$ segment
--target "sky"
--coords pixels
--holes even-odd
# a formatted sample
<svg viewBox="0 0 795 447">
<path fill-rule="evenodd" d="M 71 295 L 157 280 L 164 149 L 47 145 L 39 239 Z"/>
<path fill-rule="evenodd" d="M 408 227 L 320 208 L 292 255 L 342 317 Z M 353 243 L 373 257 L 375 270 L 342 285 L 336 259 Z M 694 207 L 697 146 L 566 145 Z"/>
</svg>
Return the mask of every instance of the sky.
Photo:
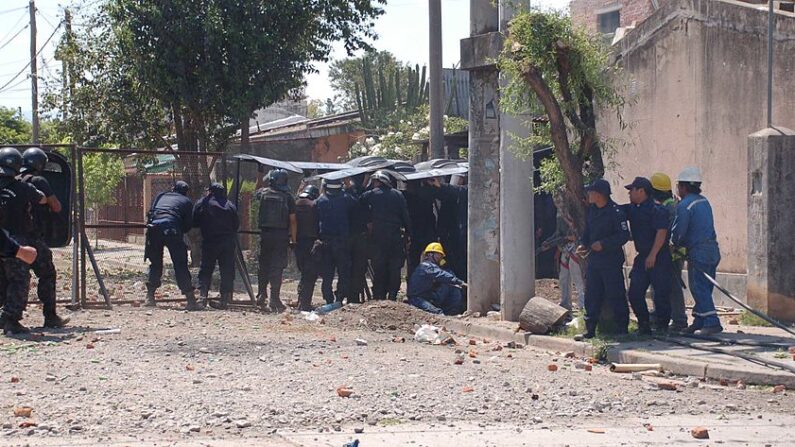
<svg viewBox="0 0 795 447">
<path fill-rule="evenodd" d="M 24 115 L 29 116 L 31 108 L 31 88 L 27 65 L 30 54 L 30 31 L 27 27 L 29 16 L 27 8 L 28 0 L 1 0 L 0 5 L 0 106 L 21 108 Z M 375 30 L 380 37 L 371 43 L 376 49 L 390 51 L 400 60 L 415 64 L 426 65 L 428 58 L 428 0 L 389 0 L 385 8 L 385 14 L 376 21 Z M 89 6 L 102 0 L 36 0 L 37 13 L 37 41 L 40 52 L 38 59 L 39 76 L 59 77 L 59 63 L 54 60 L 54 49 L 63 28 L 57 30 L 49 43 L 45 43 L 62 19 L 65 5 L 73 9 Z M 459 41 L 469 35 L 469 0 L 442 0 L 442 10 L 443 66 L 451 67 L 459 62 Z M 324 100 L 335 95 L 328 82 L 328 63 L 317 63 L 316 68 L 319 72 L 306 75 L 308 98 Z M 565 9 L 569 0 L 535 0 L 532 4 L 544 8 Z M 330 56 L 332 60 L 348 56 L 341 44 L 336 44 Z"/>
</svg>

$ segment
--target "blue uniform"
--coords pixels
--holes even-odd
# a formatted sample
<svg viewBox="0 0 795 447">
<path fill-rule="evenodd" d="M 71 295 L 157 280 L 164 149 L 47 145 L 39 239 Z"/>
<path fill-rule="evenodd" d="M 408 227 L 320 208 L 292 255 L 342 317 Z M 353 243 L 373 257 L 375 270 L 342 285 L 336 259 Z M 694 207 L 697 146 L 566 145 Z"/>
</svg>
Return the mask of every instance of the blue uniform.
<svg viewBox="0 0 795 447">
<path fill-rule="evenodd" d="M 369 209 L 372 226 L 371 241 L 371 263 L 373 271 L 373 299 L 386 299 L 397 300 L 397 294 L 400 289 L 401 279 L 401 270 L 405 260 L 405 251 L 402 230 L 409 231 L 411 224 L 406 201 L 401 192 L 395 189 L 383 186 L 366 192 L 361 196 L 361 202 Z"/>
<path fill-rule="evenodd" d="M 358 205 L 357 201 L 345 192 L 340 192 L 333 194 L 324 194 L 315 202 L 318 215 L 320 238 L 323 244 L 321 274 L 323 281 L 321 287 L 324 299 L 328 303 L 341 302 L 350 296 L 351 262 L 349 239 L 350 229 L 350 216 L 354 208 Z M 335 273 L 338 277 L 336 297 L 332 289 L 332 285 Z"/>
<path fill-rule="evenodd" d="M 645 266 L 645 262 L 653 247 L 658 230 L 669 230 L 670 218 L 668 211 L 663 207 L 654 203 L 653 199 L 649 199 L 640 204 L 629 204 L 624 206 L 629 221 L 632 237 L 637 254 L 634 260 L 630 275 L 630 283 L 628 298 L 641 328 L 648 327 L 650 323 L 649 313 L 646 301 L 646 292 L 650 284 L 653 286 L 656 325 L 661 329 L 667 328 L 670 319 L 671 311 L 670 297 L 673 268 L 670 251 L 665 244 L 657 254 L 654 268 L 647 270 Z"/>
<path fill-rule="evenodd" d="M 581 243 L 589 248 L 596 242 L 601 242 L 602 251 L 592 251 L 587 261 L 585 307 L 586 305 L 586 325 L 590 333 L 594 333 L 605 301 L 611 308 L 620 333 L 625 333 L 628 326 L 629 315 L 623 271 L 624 257 L 623 246 L 629 239 L 629 232 L 624 211 L 611 200 L 605 207 L 599 208 L 594 205 L 589 207 Z"/>
<path fill-rule="evenodd" d="M 430 261 L 424 261 L 419 264 L 412 274 L 408 282 L 408 298 L 411 305 L 432 313 L 450 315 L 456 315 L 462 313 L 465 308 L 463 297 L 460 289 L 453 286 L 459 286 L 464 283 L 452 273 L 447 271 Z"/>
<path fill-rule="evenodd" d="M 187 248 L 182 236 L 192 227 L 192 221 L 193 203 L 184 195 L 174 192 L 161 193 L 156 197 L 150 209 L 145 254 L 145 259 L 149 258 L 150 264 L 148 273 L 147 288 L 151 291 L 158 288 L 161 284 L 163 265 L 163 248 L 168 248 L 172 261 L 178 286 L 183 293 L 194 292 L 188 267 Z"/>
<path fill-rule="evenodd" d="M 720 321 L 717 314 L 712 296 L 713 286 L 702 273 L 715 277 L 717 266 L 720 261 L 720 253 L 715 230 L 712 209 L 706 198 L 699 194 L 689 194 L 681 200 L 676 209 L 676 216 L 672 230 L 672 243 L 676 246 L 685 247 L 687 251 L 688 269 L 688 277 L 691 293 L 695 301 L 695 306 L 693 311 L 694 321 L 694 327 L 698 329 L 707 327 L 720 326 Z"/>
<path fill-rule="evenodd" d="M 198 276 L 199 287 L 203 296 L 206 297 L 212 282 L 212 274 L 217 261 L 220 274 L 220 291 L 221 295 L 233 293 L 235 270 L 234 264 L 236 255 L 237 233 L 239 226 L 239 220 L 236 206 L 223 195 L 218 196 L 210 195 L 198 201 L 194 207 L 193 216 L 194 226 L 201 228 L 202 240 L 202 255 L 200 268 Z"/>
</svg>

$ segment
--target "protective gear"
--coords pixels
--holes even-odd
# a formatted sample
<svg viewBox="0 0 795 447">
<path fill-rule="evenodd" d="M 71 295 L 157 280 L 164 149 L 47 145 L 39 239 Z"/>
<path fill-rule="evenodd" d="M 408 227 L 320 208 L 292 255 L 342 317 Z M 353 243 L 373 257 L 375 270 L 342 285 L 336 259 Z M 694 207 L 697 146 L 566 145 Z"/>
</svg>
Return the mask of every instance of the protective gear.
<svg viewBox="0 0 795 447">
<path fill-rule="evenodd" d="M 663 173 L 658 173 L 652 174 L 651 180 L 652 188 L 658 191 L 666 192 L 670 192 L 672 189 L 672 185 L 671 180 L 669 176 Z"/>
<path fill-rule="evenodd" d="M 701 170 L 697 167 L 687 167 L 678 175 L 677 180 L 678 182 L 687 183 L 702 183 L 703 180 Z"/>
<path fill-rule="evenodd" d="M 70 319 L 69 317 L 63 318 L 54 313 L 45 316 L 44 325 L 45 328 L 50 328 L 55 329 L 64 327 L 69 323 Z"/>
<path fill-rule="evenodd" d="M 5 335 L 27 334 L 31 331 L 24 326 L 17 320 L 12 319 L 8 318 L 4 316 L 0 316 L 0 330 L 2 330 Z"/>
<path fill-rule="evenodd" d="M 274 169 L 268 172 L 269 184 L 272 188 L 285 192 L 289 190 L 288 182 L 289 178 L 288 174 L 285 170 L 281 169 Z"/>
<path fill-rule="evenodd" d="M 207 189 L 212 195 L 213 195 L 217 197 L 222 198 L 220 197 L 226 198 L 226 189 L 222 184 L 215 182 L 214 182 L 209 185 Z"/>
<path fill-rule="evenodd" d="M 328 193 L 335 194 L 341 191 L 343 187 L 343 184 L 341 180 L 328 180 L 324 179 L 322 183 L 324 190 Z"/>
<path fill-rule="evenodd" d="M 289 204 L 290 196 L 286 193 L 280 190 L 273 189 L 273 187 L 269 187 L 262 191 L 258 196 L 260 200 L 259 213 L 259 228 L 286 229 L 289 225 L 289 217 L 290 209 Z"/>
<path fill-rule="evenodd" d="M 21 153 L 16 148 L 10 147 L 5 147 L 0 150 L 0 176 L 8 176 L 12 177 L 18 175 L 23 165 L 23 159 Z"/>
<path fill-rule="evenodd" d="M 48 156 L 43 150 L 37 147 L 33 147 L 24 151 L 22 155 L 23 159 L 23 172 L 40 172 L 44 170 L 48 161 Z"/>
<path fill-rule="evenodd" d="M 428 245 L 423 252 L 423 256 L 428 253 L 437 253 L 443 255 L 441 256 L 446 256 L 443 247 L 440 243 L 436 242 L 433 242 Z"/>
<path fill-rule="evenodd" d="M 189 184 L 183 181 L 177 181 L 173 187 L 173 191 L 182 195 L 187 196 L 190 188 Z"/>
<path fill-rule="evenodd" d="M 311 200 L 315 200 L 320 196 L 320 192 L 318 188 L 313 185 L 309 185 L 304 188 L 303 192 L 299 195 L 299 198 L 307 198 Z"/>
<path fill-rule="evenodd" d="M 386 172 L 382 170 L 378 170 L 372 175 L 370 179 L 371 183 L 375 180 L 380 182 L 385 185 L 389 187 L 393 187 L 392 183 L 391 178 Z"/>
<path fill-rule="evenodd" d="M 601 194 L 606 197 L 610 197 L 611 193 L 611 188 L 609 182 L 603 179 L 597 179 L 590 184 L 586 186 L 586 191 L 593 191 Z"/>
<path fill-rule="evenodd" d="M 231 302 L 232 300 L 232 293 L 221 293 L 220 300 L 218 301 L 209 301 L 209 305 L 214 309 L 221 310 L 226 310 Z"/>
<path fill-rule="evenodd" d="M 157 289 L 153 288 L 147 287 L 147 293 L 146 298 L 145 307 L 156 307 L 155 294 L 155 290 Z"/>
<path fill-rule="evenodd" d="M 195 296 L 194 290 L 192 289 L 184 292 L 184 296 L 186 297 L 187 303 L 185 310 L 194 311 L 203 310 L 204 306 L 199 304 Z"/>
</svg>

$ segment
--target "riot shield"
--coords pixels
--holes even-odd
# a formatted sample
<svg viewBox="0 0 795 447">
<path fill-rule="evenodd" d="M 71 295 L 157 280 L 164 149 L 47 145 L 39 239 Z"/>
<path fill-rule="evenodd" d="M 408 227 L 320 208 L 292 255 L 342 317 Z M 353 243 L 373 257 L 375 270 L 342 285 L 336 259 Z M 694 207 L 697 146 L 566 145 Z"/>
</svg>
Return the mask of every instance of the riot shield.
<svg viewBox="0 0 795 447">
<path fill-rule="evenodd" d="M 57 214 L 51 213 L 50 218 L 45 224 L 45 242 L 48 246 L 53 248 L 66 246 L 70 244 L 72 236 L 71 221 L 70 217 L 71 209 L 71 191 L 72 171 L 66 157 L 59 153 L 47 150 L 48 162 L 42 175 L 49 183 L 55 195 L 62 204 L 62 208 L 61 212 Z"/>
</svg>

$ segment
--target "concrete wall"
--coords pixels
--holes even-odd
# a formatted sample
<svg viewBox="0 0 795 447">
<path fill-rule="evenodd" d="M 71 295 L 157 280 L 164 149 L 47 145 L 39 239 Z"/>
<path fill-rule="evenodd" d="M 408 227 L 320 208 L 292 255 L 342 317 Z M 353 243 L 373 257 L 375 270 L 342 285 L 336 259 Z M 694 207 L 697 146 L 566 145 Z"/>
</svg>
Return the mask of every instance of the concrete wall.
<svg viewBox="0 0 795 447">
<path fill-rule="evenodd" d="M 570 9 L 572 20 L 577 24 L 592 32 L 597 32 L 597 15 L 603 11 L 608 10 L 614 10 L 614 7 L 620 7 L 620 27 L 630 26 L 634 22 L 640 23 L 653 13 L 654 9 L 652 0 L 572 0 L 570 4 Z M 657 0 L 658 5 L 662 5 L 670 0 Z"/>
<path fill-rule="evenodd" d="M 616 148 L 608 176 L 617 191 L 624 191 L 620 186 L 637 175 L 649 176 L 657 170 L 667 172 L 673 179 L 687 164 L 702 167 L 705 177 L 704 190 L 713 205 L 719 242 L 723 258 L 718 271 L 736 273 L 746 273 L 747 221 L 747 136 L 766 127 L 766 13 L 744 3 L 716 0 L 671 0 L 614 47 L 625 71 L 627 97 L 633 103 L 624 110 L 624 117 L 631 127 L 621 131 L 613 112 L 600 114 L 599 126 L 603 136 L 623 141 Z M 795 15 L 779 13 L 777 23 L 774 78 L 774 123 L 795 129 Z"/>
</svg>

